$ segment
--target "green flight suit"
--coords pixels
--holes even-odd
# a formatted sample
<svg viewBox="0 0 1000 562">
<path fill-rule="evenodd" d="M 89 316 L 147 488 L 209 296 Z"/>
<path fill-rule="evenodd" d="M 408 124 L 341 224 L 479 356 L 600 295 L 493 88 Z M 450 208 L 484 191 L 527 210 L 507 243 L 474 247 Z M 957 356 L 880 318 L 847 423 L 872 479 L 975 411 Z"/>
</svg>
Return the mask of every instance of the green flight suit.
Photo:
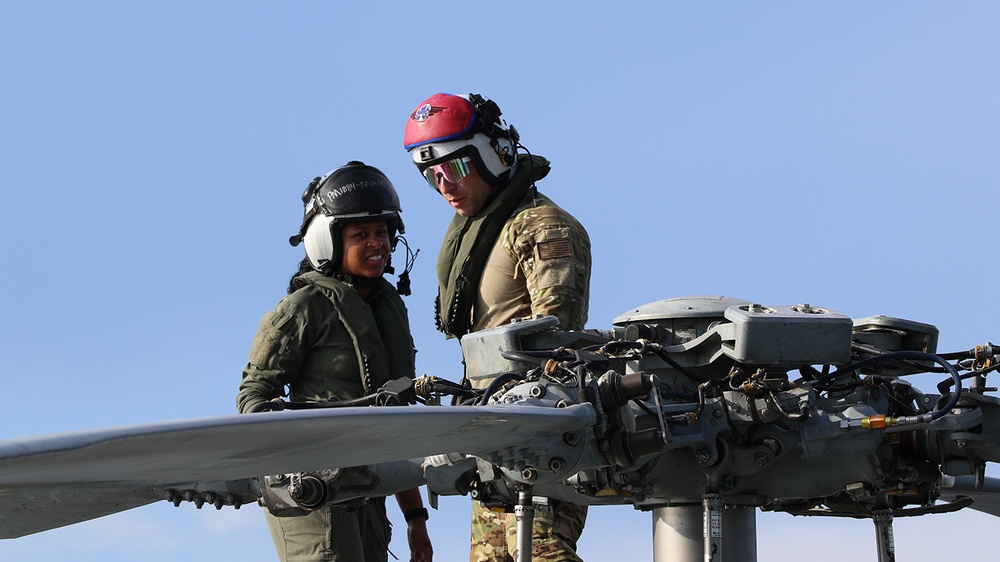
<svg viewBox="0 0 1000 562">
<path fill-rule="evenodd" d="M 237 401 L 238 410 L 243 414 L 260 402 L 287 395 L 291 401 L 335 401 L 359 398 L 372 392 L 390 380 L 403 376 L 414 377 L 414 347 L 405 306 L 394 288 L 383 279 L 366 302 L 347 282 L 316 272 L 306 272 L 292 282 L 299 288 L 279 302 L 275 309 L 264 315 L 250 351 L 249 361 L 244 370 Z M 390 532 L 384 498 L 376 498 L 359 508 L 325 507 L 301 517 L 276 517 L 265 514 L 280 559 L 284 562 L 324 561 L 354 562 L 386 561 Z"/>
</svg>

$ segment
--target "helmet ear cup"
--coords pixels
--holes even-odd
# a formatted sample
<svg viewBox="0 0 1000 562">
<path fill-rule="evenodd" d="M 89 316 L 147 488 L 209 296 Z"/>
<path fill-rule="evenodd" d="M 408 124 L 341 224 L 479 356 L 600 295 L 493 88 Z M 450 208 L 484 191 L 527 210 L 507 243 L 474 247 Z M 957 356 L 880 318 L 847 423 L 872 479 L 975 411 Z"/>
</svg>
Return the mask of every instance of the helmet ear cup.
<svg viewBox="0 0 1000 562">
<path fill-rule="evenodd" d="M 306 255 L 313 268 L 319 271 L 332 272 L 339 264 L 341 243 L 339 233 L 340 228 L 334 217 L 321 214 L 317 214 L 310 221 L 306 227 L 302 240 L 304 244 Z"/>
<path fill-rule="evenodd" d="M 473 159 L 477 166 L 477 171 L 492 185 L 498 187 L 510 180 L 516 171 L 516 148 L 509 138 L 503 137 L 492 138 L 483 133 L 477 133 L 471 140 L 470 145 L 473 149 Z"/>
<path fill-rule="evenodd" d="M 512 143 L 509 142 L 509 139 L 503 138 L 491 138 L 490 145 L 496 154 L 501 165 L 505 167 L 512 167 L 516 162 L 516 150 Z"/>
</svg>

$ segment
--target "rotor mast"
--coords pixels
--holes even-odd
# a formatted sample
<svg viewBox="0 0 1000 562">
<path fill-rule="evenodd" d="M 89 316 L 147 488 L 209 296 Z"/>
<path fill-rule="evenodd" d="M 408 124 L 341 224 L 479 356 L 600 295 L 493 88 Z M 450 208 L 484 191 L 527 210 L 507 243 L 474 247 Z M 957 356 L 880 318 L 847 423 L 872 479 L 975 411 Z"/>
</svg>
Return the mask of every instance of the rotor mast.
<svg viewBox="0 0 1000 562">
<path fill-rule="evenodd" d="M 653 562 L 757 562 L 756 533 L 756 513 L 753 507 L 723 507 L 718 495 L 706 494 L 701 505 L 685 505 L 653 509 Z"/>
</svg>

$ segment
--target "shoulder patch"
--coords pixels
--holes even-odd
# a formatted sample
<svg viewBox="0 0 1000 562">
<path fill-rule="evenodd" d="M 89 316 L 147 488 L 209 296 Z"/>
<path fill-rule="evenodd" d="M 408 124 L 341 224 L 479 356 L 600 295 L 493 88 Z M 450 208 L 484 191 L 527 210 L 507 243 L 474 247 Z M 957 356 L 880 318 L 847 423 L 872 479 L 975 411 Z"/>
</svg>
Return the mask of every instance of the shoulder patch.
<svg viewBox="0 0 1000 562">
<path fill-rule="evenodd" d="M 290 316 L 281 317 L 271 310 L 263 316 L 257 333 L 251 346 L 249 361 L 254 365 L 261 368 L 267 368 L 270 359 L 279 351 L 283 335 L 280 329 L 289 321 Z"/>
<path fill-rule="evenodd" d="M 536 244 L 538 259 L 543 260 L 571 257 L 573 255 L 569 232 L 569 228 L 551 228 L 543 229 L 536 237 Z"/>
<path fill-rule="evenodd" d="M 539 259 L 544 260 L 559 258 L 572 257 L 572 250 L 570 242 L 566 240 L 537 244 Z"/>
</svg>

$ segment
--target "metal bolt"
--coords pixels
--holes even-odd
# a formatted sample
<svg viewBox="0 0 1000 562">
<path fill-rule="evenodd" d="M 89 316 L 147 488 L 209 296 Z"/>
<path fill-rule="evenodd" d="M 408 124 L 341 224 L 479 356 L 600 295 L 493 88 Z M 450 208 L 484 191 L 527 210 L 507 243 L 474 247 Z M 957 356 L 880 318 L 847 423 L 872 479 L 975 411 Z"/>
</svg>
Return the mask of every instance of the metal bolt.
<svg viewBox="0 0 1000 562">
<path fill-rule="evenodd" d="M 711 459 L 712 455 L 711 451 L 707 448 L 700 448 L 696 453 L 696 459 L 698 463 L 703 465 L 708 463 Z"/>
<path fill-rule="evenodd" d="M 553 457 L 548 464 L 550 470 L 557 473 L 562 471 L 565 466 L 564 460 L 558 457 Z"/>
</svg>

